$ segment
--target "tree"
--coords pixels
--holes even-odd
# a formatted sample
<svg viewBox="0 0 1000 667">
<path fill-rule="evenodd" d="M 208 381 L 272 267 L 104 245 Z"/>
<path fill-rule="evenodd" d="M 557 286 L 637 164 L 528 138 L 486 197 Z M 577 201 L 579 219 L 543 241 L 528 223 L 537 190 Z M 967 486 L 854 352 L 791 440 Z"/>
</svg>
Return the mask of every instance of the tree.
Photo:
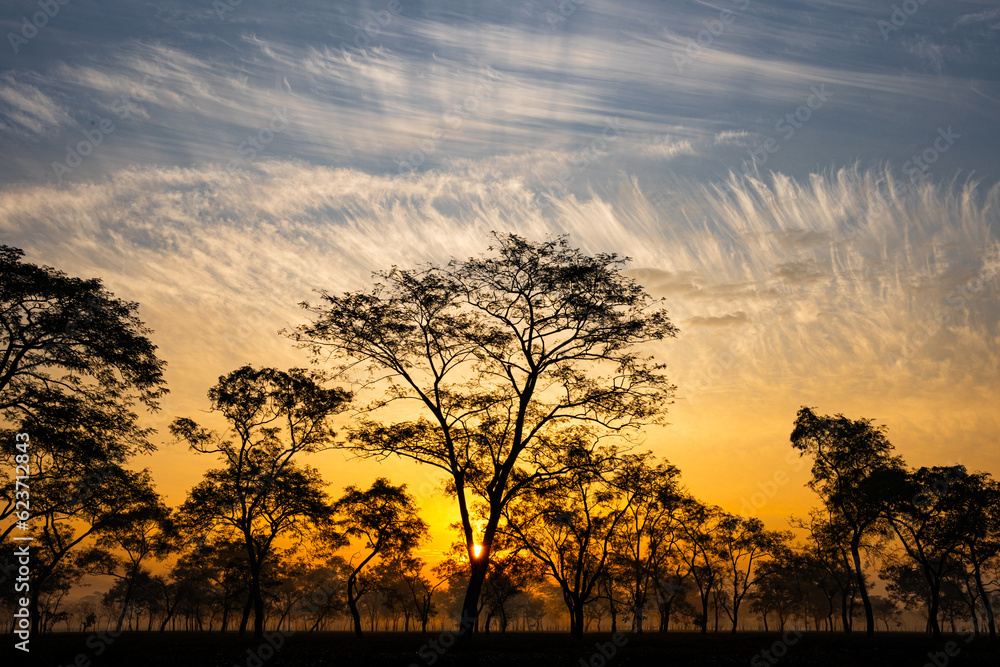
<svg viewBox="0 0 1000 667">
<path fill-rule="evenodd" d="M 411 605 L 421 625 L 421 633 L 426 634 L 430 617 L 438 613 L 433 598 L 435 592 L 447 579 L 441 579 L 434 585 L 422 574 L 425 564 L 422 560 L 411 555 L 407 554 L 397 557 L 392 563 L 405 589 L 404 596 L 409 594 L 409 599 L 407 604 Z"/>
<path fill-rule="evenodd" d="M 678 514 L 687 501 L 679 487 L 679 468 L 665 461 L 655 462 L 650 453 L 634 455 L 626 455 L 612 482 L 614 490 L 627 501 L 623 503 L 623 515 L 613 537 L 613 574 L 624 591 L 631 611 L 632 631 L 642 633 L 644 613 L 650 600 L 650 589 L 656 585 L 656 576 L 662 562 L 674 550 L 679 534 L 674 528 L 678 520 Z"/>
<path fill-rule="evenodd" d="M 565 475 L 548 479 L 527 490 L 505 507 L 505 523 L 500 529 L 542 563 L 559 586 L 570 617 L 570 631 L 573 636 L 582 638 L 585 624 L 584 613 L 586 606 L 598 597 L 597 583 L 606 572 L 613 538 L 634 494 L 617 492 L 610 483 L 615 467 L 614 450 L 609 450 L 596 460 L 591 456 L 592 452 L 571 440 L 567 444 L 566 457 L 582 457 L 578 465 L 570 465 L 571 470 Z"/>
<path fill-rule="evenodd" d="M 905 474 L 902 459 L 892 455 L 893 447 L 886 436 L 884 426 L 873 426 L 871 419 L 850 420 L 841 414 L 833 416 L 818 416 L 811 408 L 803 407 L 798 412 L 791 438 L 793 448 L 814 457 L 810 487 L 820 495 L 829 512 L 845 527 L 858 588 L 865 611 L 867 636 L 875 632 L 873 609 L 869 598 L 861 552 L 870 538 L 877 541 L 886 535 L 887 509 L 892 490 L 898 488 Z"/>
<path fill-rule="evenodd" d="M 985 571 L 989 563 L 996 562 L 1000 556 L 1000 483 L 985 473 L 972 473 L 962 478 L 961 483 L 949 488 L 949 492 L 953 495 L 956 513 L 962 524 L 957 527 L 960 538 L 958 549 L 959 556 L 971 571 L 972 578 L 977 591 L 985 606 L 987 625 L 991 641 L 996 640 L 996 626 L 993 601 L 985 586 Z"/>
<path fill-rule="evenodd" d="M 253 607 L 255 639 L 263 636 L 265 607 L 261 589 L 261 574 L 272 557 L 275 540 L 283 535 L 302 537 L 304 528 L 329 521 L 332 512 L 318 471 L 293 460 L 299 455 L 328 449 L 335 434 L 330 427 L 331 418 L 344 408 L 351 396 L 339 388 L 327 389 L 318 384 L 323 377 L 296 368 L 286 372 L 271 368 L 256 369 L 246 365 L 222 377 L 208 393 L 213 411 L 222 413 L 233 429 L 233 437 L 204 429 L 189 418 L 175 419 L 170 428 L 175 437 L 186 440 L 194 451 L 218 455 L 224 467 L 207 470 L 203 481 L 193 489 L 179 511 L 184 524 L 192 531 L 221 531 L 225 537 L 232 533 L 240 538 L 247 553 L 250 597 L 241 622 L 240 633 L 245 634 L 248 616 Z"/>
<path fill-rule="evenodd" d="M 857 586 L 851 554 L 849 532 L 843 520 L 830 516 L 829 512 L 819 509 L 812 509 L 808 522 L 793 519 L 793 525 L 808 531 L 808 540 L 803 559 L 809 582 L 827 598 L 827 619 L 831 629 L 833 628 L 834 597 L 839 596 L 843 632 L 848 633 L 852 631 L 852 612 Z"/>
<path fill-rule="evenodd" d="M 959 551 L 966 540 L 965 532 L 976 532 L 978 528 L 969 522 L 967 512 L 974 511 L 979 501 L 988 499 L 969 492 L 968 474 L 964 466 L 945 467 L 923 467 L 908 474 L 889 515 L 891 524 L 906 552 L 919 567 L 926 580 L 929 592 L 928 624 L 936 640 L 941 636 L 938 614 L 940 606 L 942 585 L 946 577 L 959 567 Z"/>
<path fill-rule="evenodd" d="M 119 522 L 109 526 L 98 537 L 94 547 L 80 554 L 76 564 L 94 574 L 109 575 L 119 580 L 122 585 L 121 608 L 115 630 L 120 631 L 128 608 L 132 601 L 136 585 L 143 573 L 149 576 L 143 565 L 150 557 L 161 559 L 173 550 L 175 536 L 170 510 L 158 498 L 146 507 L 138 507 L 127 524 Z"/>
<path fill-rule="evenodd" d="M 156 356 L 156 346 L 149 341 L 150 331 L 136 315 L 137 304 L 118 299 L 96 279 L 82 280 L 48 267 L 22 262 L 22 250 L 0 245 L 0 420 L 13 428 L 0 431 L 0 450 L 8 461 L 17 456 L 31 475 L 31 530 L 41 530 L 31 547 L 32 562 L 30 608 L 34 631 L 41 631 L 38 594 L 80 543 L 114 521 L 116 511 L 131 512 L 131 502 L 144 493 L 142 475 L 123 468 L 132 456 L 155 450 L 149 439 L 152 430 L 138 426 L 137 404 L 154 411 L 165 392 L 163 377 L 164 362 Z M 16 528 L 17 501 L 24 499 L 23 481 L 12 478 L 5 465 L 0 471 L 3 504 L 0 508 L 0 541 L 4 541 Z"/>
<path fill-rule="evenodd" d="M 416 270 L 395 269 L 376 274 L 379 281 L 371 290 L 334 295 L 323 291 L 321 306 L 304 305 L 316 318 L 291 335 L 319 356 L 328 351 L 345 373 L 360 364 L 389 385 L 386 397 L 372 406 L 373 411 L 395 400 L 412 400 L 423 412 L 423 417 L 395 423 L 368 419 L 351 440 L 358 453 L 381 458 L 394 453 L 447 471 L 456 496 L 471 572 L 463 606 L 463 619 L 473 619 L 489 566 L 494 539 L 506 504 L 523 488 L 561 471 L 548 467 L 547 449 L 558 441 L 544 436 L 550 429 L 576 421 L 619 432 L 660 418 L 673 389 L 662 374 L 662 366 L 634 352 L 637 345 L 676 335 L 666 314 L 637 283 L 620 273 L 624 260 L 610 253 L 590 257 L 570 247 L 564 238 L 534 244 L 516 235 L 496 235 L 495 254 Z M 489 508 L 480 536 L 473 524 L 471 500 L 478 497 Z"/>
<path fill-rule="evenodd" d="M 701 604 L 701 615 L 696 621 L 701 633 L 706 633 L 708 625 L 709 599 L 713 591 L 717 590 L 724 565 L 718 545 L 717 533 L 728 516 L 721 508 L 704 504 L 691 497 L 683 501 L 682 512 L 678 521 L 678 529 L 682 540 L 678 551 L 682 556 L 698 591 Z M 719 614 L 716 610 L 716 621 Z"/>
<path fill-rule="evenodd" d="M 746 518 L 730 515 L 720 521 L 718 533 L 718 545 L 720 557 L 724 564 L 728 599 L 728 603 L 724 608 L 732 623 L 732 632 L 736 633 L 740 607 L 749 590 L 767 573 L 758 569 L 762 559 L 780 556 L 791 539 L 792 533 L 766 530 L 762 521 L 758 518 Z"/>
<path fill-rule="evenodd" d="M 343 535 L 349 538 L 362 538 L 365 552 L 356 565 L 351 559 L 346 587 L 348 604 L 352 617 L 356 636 L 361 637 L 363 633 L 358 603 L 362 596 L 371 589 L 363 585 L 362 572 L 376 557 L 390 554 L 394 555 L 403 554 L 414 548 L 425 535 L 427 527 L 424 521 L 418 517 L 412 496 L 406 492 L 405 485 L 394 486 L 385 478 L 379 477 L 368 490 L 362 490 L 355 486 L 348 486 L 333 508 L 337 514 L 337 525 Z"/>
<path fill-rule="evenodd" d="M 155 410 L 159 398 L 166 392 L 163 386 L 163 362 L 155 356 L 156 347 L 147 339 L 150 332 L 136 315 L 137 304 L 120 300 L 104 288 L 100 280 L 73 278 L 56 269 L 22 262 L 23 251 L 0 244 L 0 411 L 10 419 L 17 413 L 37 414 L 53 406 L 97 409 L 120 416 L 128 425 L 134 425 L 135 417 L 127 410 L 136 400 Z"/>
</svg>

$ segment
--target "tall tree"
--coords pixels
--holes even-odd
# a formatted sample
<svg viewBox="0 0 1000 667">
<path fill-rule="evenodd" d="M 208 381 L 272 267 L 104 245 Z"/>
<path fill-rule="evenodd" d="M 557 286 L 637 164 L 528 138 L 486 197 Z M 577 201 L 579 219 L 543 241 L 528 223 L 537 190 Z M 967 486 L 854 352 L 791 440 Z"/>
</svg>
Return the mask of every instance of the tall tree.
<svg viewBox="0 0 1000 667">
<path fill-rule="evenodd" d="M 166 392 L 163 386 L 163 362 L 155 355 L 156 347 L 147 338 L 151 332 L 136 315 L 138 304 L 120 300 L 104 288 L 100 280 L 75 278 L 53 268 L 23 262 L 23 251 L 0 244 L 0 412 L 9 418 L 18 412 L 36 414 L 52 405 L 97 408 L 118 416 L 131 426 L 136 419 L 128 409 L 137 401 L 155 410 L 159 398 Z"/>
<path fill-rule="evenodd" d="M 656 462 L 650 453 L 626 455 L 612 482 L 615 492 L 626 498 L 621 519 L 613 535 L 613 576 L 624 592 L 630 608 L 633 632 L 643 633 L 643 621 L 652 591 L 655 598 L 656 575 L 661 564 L 674 551 L 680 534 L 675 530 L 679 514 L 689 501 L 679 488 L 679 468 L 665 461 Z"/>
<path fill-rule="evenodd" d="M 996 623 L 992 593 L 986 589 L 988 563 L 1000 561 L 1000 483 L 985 473 L 970 473 L 950 489 L 957 506 L 956 510 L 962 523 L 959 527 L 960 541 L 958 551 L 963 561 L 970 570 L 975 587 L 985 606 L 987 626 L 991 641 L 996 640 Z"/>
<path fill-rule="evenodd" d="M 15 444 L 27 445 L 25 468 L 30 471 L 31 517 L 28 525 L 36 538 L 32 545 L 31 613 L 35 630 L 40 630 L 37 593 L 45 587 L 44 578 L 56 575 L 73 549 L 114 520 L 115 495 L 128 504 L 144 494 L 142 475 L 123 468 L 134 455 L 154 450 L 149 438 L 152 431 L 139 425 L 138 405 L 154 411 L 165 392 L 163 374 L 165 363 L 156 356 L 156 346 L 149 341 L 150 331 L 136 315 L 138 304 L 121 300 L 104 288 L 100 280 L 71 277 L 58 270 L 25 262 L 21 250 L 0 244 L 0 420 L 18 432 L 27 434 L 28 440 L 4 429 L 0 449 L 8 461 L 26 453 Z M 16 501 L 24 498 L 23 482 L 12 477 L 7 466 L 0 469 L 0 542 L 16 529 Z M 131 507 L 124 503 L 118 507 L 127 514 Z"/>
<path fill-rule="evenodd" d="M 362 571 L 377 557 L 406 554 L 425 537 L 427 526 L 417 515 L 417 509 L 411 495 L 406 492 L 405 485 L 394 486 L 384 477 L 375 480 L 369 489 L 362 490 L 355 486 L 348 486 L 335 505 L 337 523 L 342 535 L 351 538 L 360 538 L 364 544 L 360 559 L 356 562 L 351 558 L 346 587 L 348 605 L 352 616 L 356 636 L 361 637 L 363 633 L 358 605 L 360 599 L 369 590 L 363 584 Z"/>
<path fill-rule="evenodd" d="M 332 512 L 319 471 L 294 460 L 301 454 L 318 452 L 329 447 L 335 435 L 329 422 L 344 408 L 350 397 L 344 390 L 321 387 L 321 377 L 296 368 L 286 372 L 271 368 L 255 369 L 246 365 L 222 377 L 208 393 L 213 411 L 221 413 L 232 426 L 234 436 L 217 434 L 186 418 L 178 418 L 170 426 L 173 435 L 188 442 L 193 451 L 218 455 L 223 467 L 207 470 L 203 481 L 193 488 L 180 510 L 181 522 L 194 531 L 219 531 L 224 538 L 235 533 L 244 545 L 249 569 L 250 599 L 241 622 L 240 633 L 244 635 L 251 606 L 254 617 L 254 636 L 262 638 L 265 608 L 261 587 L 261 574 L 273 556 L 274 541 L 282 535 L 302 537 L 305 526 L 326 524 Z"/>
<path fill-rule="evenodd" d="M 635 352 L 638 345 L 676 335 L 663 309 L 636 283 L 622 274 L 624 259 L 612 254 L 590 256 L 570 247 L 564 238 L 536 243 L 512 234 L 497 234 L 491 255 L 415 270 L 394 269 L 376 274 L 379 281 L 371 290 L 335 295 L 323 292 L 320 306 L 304 305 L 316 318 L 292 335 L 319 355 L 331 352 L 345 372 L 361 364 L 388 383 L 388 393 L 373 409 L 397 400 L 412 400 L 422 411 L 423 417 L 398 423 L 368 421 L 353 438 L 356 452 L 379 457 L 395 454 L 437 467 L 449 474 L 457 500 L 466 549 L 472 568 L 463 606 L 464 618 L 474 618 L 504 506 L 524 487 L 555 471 L 549 468 L 546 451 L 557 439 L 544 437 L 551 428 L 577 421 L 619 432 L 659 418 L 673 389 L 662 373 L 663 366 Z M 489 510 L 480 535 L 473 523 L 472 500 L 478 497 Z"/>
<path fill-rule="evenodd" d="M 722 524 L 729 516 L 719 507 L 706 505 L 692 498 L 687 498 L 683 504 L 683 510 L 678 521 L 678 531 L 682 540 L 677 552 L 683 556 L 699 595 L 701 606 L 700 618 L 696 619 L 701 633 L 707 633 L 710 595 L 718 588 L 725 564 L 722 559 L 718 543 L 718 533 Z"/>
<path fill-rule="evenodd" d="M 891 495 L 906 475 L 902 458 L 892 455 L 893 447 L 886 436 L 884 426 L 874 426 L 871 419 L 851 420 L 841 414 L 830 416 L 817 415 L 811 408 L 803 407 L 798 412 L 791 437 L 792 446 L 802 454 L 813 456 L 812 477 L 808 485 L 820 495 L 829 512 L 845 527 L 856 580 L 866 616 L 866 634 L 874 635 L 875 625 L 861 553 L 870 540 L 879 541 L 887 532 L 887 511 Z"/>
</svg>

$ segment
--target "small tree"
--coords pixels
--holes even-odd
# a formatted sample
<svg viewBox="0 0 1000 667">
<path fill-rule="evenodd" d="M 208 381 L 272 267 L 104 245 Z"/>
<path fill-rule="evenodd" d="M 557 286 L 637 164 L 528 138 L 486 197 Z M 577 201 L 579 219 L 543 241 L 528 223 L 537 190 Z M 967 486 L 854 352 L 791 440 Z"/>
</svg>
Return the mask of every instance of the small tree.
<svg viewBox="0 0 1000 667">
<path fill-rule="evenodd" d="M 101 532 L 94 547 L 80 554 L 76 564 L 94 574 L 104 574 L 118 579 L 121 584 L 121 610 L 116 625 L 116 631 L 120 631 L 141 574 L 149 575 L 143 564 L 151 558 L 162 559 L 174 549 L 175 535 L 170 511 L 158 497 L 149 506 L 137 508 L 127 522 L 115 522 Z"/>
<path fill-rule="evenodd" d="M 740 607 L 747 594 L 768 572 L 759 568 L 762 561 L 780 556 L 784 551 L 792 536 L 790 532 L 770 531 L 765 529 L 762 521 L 757 518 L 747 518 L 730 515 L 720 521 L 718 535 L 718 547 L 724 570 L 723 580 L 727 589 L 728 603 L 724 608 L 732 623 L 732 633 L 737 631 Z"/>
<path fill-rule="evenodd" d="M 261 588 L 261 574 L 272 557 L 274 541 L 281 535 L 302 537 L 306 526 L 324 524 L 330 517 L 331 511 L 319 471 L 295 462 L 297 455 L 328 449 L 335 434 L 330 427 L 331 418 L 345 407 L 350 395 L 339 389 L 324 389 L 319 383 L 322 377 L 297 369 L 285 372 L 271 368 L 255 369 L 247 365 L 223 376 L 209 392 L 213 410 L 222 414 L 232 426 L 234 436 L 217 434 L 184 417 L 172 422 L 171 432 L 197 452 L 218 455 L 224 466 L 206 471 L 204 480 L 193 489 L 179 511 L 183 522 L 193 531 L 219 531 L 225 537 L 234 534 L 241 539 L 248 559 L 250 598 L 241 622 L 240 633 L 245 635 L 249 611 L 254 610 L 254 637 L 263 638 L 265 606 Z"/>
<path fill-rule="evenodd" d="M 352 557 L 347 580 L 347 601 L 352 617 L 356 636 L 361 637 L 363 633 L 358 603 L 362 596 L 371 589 L 363 585 L 362 572 L 376 557 L 408 552 L 418 544 L 425 535 L 428 526 L 417 515 L 417 509 L 411 495 L 406 492 L 405 485 L 394 486 L 385 478 L 379 477 L 368 490 L 362 490 L 355 486 L 349 486 L 334 507 L 337 517 L 337 525 L 344 536 L 351 538 L 360 538 L 364 544 L 360 560 L 355 564 Z"/>
<path fill-rule="evenodd" d="M 613 539 L 621 521 L 638 489 L 619 492 L 611 486 L 610 479 L 614 474 L 615 460 L 611 449 L 595 460 L 587 448 L 568 444 L 566 458 L 580 458 L 566 475 L 549 479 L 526 491 L 505 507 L 505 523 L 501 528 L 515 543 L 522 546 L 546 567 L 548 574 L 559 584 L 570 618 L 570 633 L 580 639 L 583 635 L 585 622 L 584 611 L 599 595 L 597 584 L 607 570 Z"/>
</svg>

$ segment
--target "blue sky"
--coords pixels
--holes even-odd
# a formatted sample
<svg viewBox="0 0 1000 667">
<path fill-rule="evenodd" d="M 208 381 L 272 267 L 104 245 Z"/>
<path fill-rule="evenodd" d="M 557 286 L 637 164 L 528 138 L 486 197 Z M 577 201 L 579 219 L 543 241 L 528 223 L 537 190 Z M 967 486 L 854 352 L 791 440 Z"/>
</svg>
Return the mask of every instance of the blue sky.
<svg viewBox="0 0 1000 667">
<path fill-rule="evenodd" d="M 857 162 L 865 166 L 889 163 L 902 174 L 903 164 L 932 145 L 939 128 L 950 128 L 961 138 L 930 167 L 939 180 L 972 174 L 995 181 L 1000 109 L 1000 11 L 993 2 L 917 2 L 908 4 L 872 2 L 755 2 L 751 0 L 664 3 L 420 3 L 240 2 L 66 2 L 29 41 L 22 20 L 42 11 L 36 2 L 4 2 L 0 20 L 6 38 L 0 59 L 0 141 L 5 155 L 0 176 L 8 184 L 95 180 L 129 164 L 186 167 L 247 159 L 238 146 L 265 128 L 275 112 L 287 108 L 290 125 L 253 158 L 290 159 L 381 174 L 399 173 L 399 161 L 417 163 L 420 170 L 541 150 L 579 152 L 599 136 L 608 119 L 619 119 L 622 138 L 573 187 L 598 186 L 617 169 L 638 172 L 651 188 L 667 173 L 709 178 L 743 166 L 755 147 L 775 137 L 778 151 L 757 158 L 758 167 L 797 176 Z M 83 139 L 79 132 L 102 118 L 114 122 L 114 132 L 78 167 L 60 174 L 51 163 L 66 161 L 67 147 Z M 775 125 L 808 101 L 814 86 L 829 93 L 799 128 Z M 551 175 L 541 165 L 533 175 L 545 182 Z M 476 94 L 478 80 L 494 84 Z M 445 115 L 458 104 L 462 115 Z"/>
<path fill-rule="evenodd" d="M 680 465 L 693 484 L 736 510 L 773 472 L 786 470 L 787 437 L 798 405 L 880 419 L 916 464 L 962 463 L 1000 473 L 1000 424 L 994 410 L 1000 367 L 1000 218 L 1000 9 L 995 2 L 886 1 L 552 2 L 340 2 L 7 0 L 0 13 L 0 242 L 24 248 L 30 260 L 105 279 L 114 291 L 139 303 L 170 366 L 171 395 L 163 420 L 204 408 L 204 392 L 217 376 L 244 362 L 302 365 L 306 359 L 275 331 L 303 319 L 296 304 L 317 289 L 361 288 L 376 268 L 481 253 L 494 229 L 534 237 L 564 233 L 587 252 L 612 251 L 631 256 L 633 273 L 667 302 L 682 335 L 658 352 L 673 369 L 680 392 L 670 429 L 650 436 L 650 444 Z M 187 467 L 168 457 L 160 462 L 167 484 L 182 489 L 193 481 Z M 770 497 L 759 512 L 779 518 L 787 507 Z"/>
</svg>

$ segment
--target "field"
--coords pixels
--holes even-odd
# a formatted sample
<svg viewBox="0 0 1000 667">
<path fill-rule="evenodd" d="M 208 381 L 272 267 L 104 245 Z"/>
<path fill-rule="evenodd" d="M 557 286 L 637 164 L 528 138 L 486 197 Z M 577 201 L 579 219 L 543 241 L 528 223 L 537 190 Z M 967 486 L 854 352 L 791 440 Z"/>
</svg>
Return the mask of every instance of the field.
<svg viewBox="0 0 1000 667">
<path fill-rule="evenodd" d="M 513 633 L 478 636 L 470 648 L 442 647 L 437 641 L 450 639 L 440 634 L 373 633 L 359 640 L 346 633 L 299 633 L 285 638 L 279 650 L 231 635 L 195 633 L 125 633 L 116 638 L 92 633 L 56 633 L 32 638 L 30 656 L 12 648 L 13 639 L 8 635 L 0 655 L 0 665 L 22 664 L 43 667 L 264 667 L 318 667 L 339 666 L 378 667 L 510 665 L 514 667 L 580 667 L 581 663 L 595 667 L 656 666 L 662 665 L 695 666 L 766 665 L 828 667 L 880 666 L 886 667 L 1000 666 L 1000 641 L 992 644 L 985 638 L 968 641 L 966 636 L 946 636 L 938 642 L 923 634 L 898 633 L 877 635 L 872 641 L 861 635 L 806 633 L 800 637 L 758 633 L 720 634 L 618 635 L 616 644 L 608 633 L 589 635 L 580 643 L 563 634 L 535 633 Z"/>
</svg>

